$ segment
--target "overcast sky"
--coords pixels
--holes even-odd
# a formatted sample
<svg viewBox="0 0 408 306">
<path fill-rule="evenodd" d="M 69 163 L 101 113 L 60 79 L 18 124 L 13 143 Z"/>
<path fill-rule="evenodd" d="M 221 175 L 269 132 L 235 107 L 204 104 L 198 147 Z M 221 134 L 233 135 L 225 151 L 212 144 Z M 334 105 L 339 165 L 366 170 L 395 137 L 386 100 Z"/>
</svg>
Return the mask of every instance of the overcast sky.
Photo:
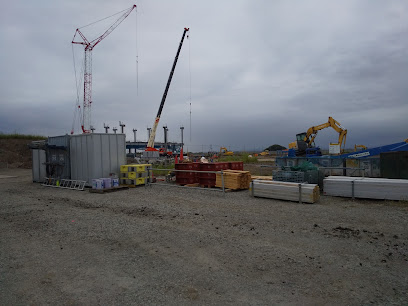
<svg viewBox="0 0 408 306">
<path fill-rule="evenodd" d="M 77 80 L 80 76 L 83 46 L 71 44 L 75 29 L 137 4 L 138 8 L 93 50 L 93 87 L 92 122 L 98 132 L 104 132 L 103 124 L 119 128 L 119 121 L 125 122 L 128 141 L 133 139 L 132 129 L 137 129 L 137 140 L 147 140 L 147 127 L 153 124 L 184 28 L 190 27 L 189 39 L 185 40 L 164 107 L 156 140 L 163 141 L 163 124 L 169 127 L 169 141 L 180 141 L 180 125 L 185 126 L 184 139 L 188 150 L 194 151 L 225 146 L 232 150 L 263 148 L 275 143 L 287 146 L 298 133 L 325 122 L 332 116 L 348 130 L 347 148 L 359 144 L 373 146 L 398 142 L 408 137 L 408 1 L 305 1 L 181 1 L 77 0 L 63 1 L 39 0 L 3 2 L 0 14 L 0 132 L 15 132 L 52 136 L 70 133 L 73 122 L 76 94 L 73 54 L 76 60 Z M 83 29 L 90 41 L 101 34 L 118 16 Z M 338 135 L 333 129 L 324 129 L 316 137 L 316 143 L 323 147 L 337 141 Z M 190 128 L 190 93 L 192 111 Z"/>
</svg>

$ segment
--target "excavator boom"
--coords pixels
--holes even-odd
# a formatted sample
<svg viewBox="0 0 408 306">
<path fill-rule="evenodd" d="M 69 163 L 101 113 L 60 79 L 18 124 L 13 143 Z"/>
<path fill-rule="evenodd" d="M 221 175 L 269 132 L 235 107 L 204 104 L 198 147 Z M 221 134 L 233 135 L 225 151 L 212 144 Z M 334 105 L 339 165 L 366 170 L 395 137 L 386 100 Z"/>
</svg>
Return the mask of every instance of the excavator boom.
<svg viewBox="0 0 408 306">
<path fill-rule="evenodd" d="M 331 143 L 331 145 L 339 145 L 341 150 L 342 145 L 344 150 L 346 139 L 347 129 L 343 128 L 340 123 L 331 117 L 329 117 L 328 122 L 315 126 L 310 127 L 307 131 L 308 132 L 297 134 L 297 141 L 289 144 L 289 149 L 290 149 L 304 153 L 304 151 L 308 151 L 305 149 L 310 149 L 314 148 L 314 141 L 317 135 L 318 131 L 326 128 L 331 127 L 337 132 L 339 133 L 338 143 Z"/>
<path fill-rule="evenodd" d="M 335 131 L 339 133 L 338 143 L 341 147 L 343 144 L 343 150 L 344 148 L 346 139 L 347 131 L 344 127 L 342 127 L 340 123 L 331 117 L 329 117 L 328 122 L 315 126 L 311 127 L 307 130 L 306 135 L 304 140 L 308 145 L 308 147 L 311 147 L 317 135 L 317 132 L 328 127 L 332 127 Z"/>
</svg>

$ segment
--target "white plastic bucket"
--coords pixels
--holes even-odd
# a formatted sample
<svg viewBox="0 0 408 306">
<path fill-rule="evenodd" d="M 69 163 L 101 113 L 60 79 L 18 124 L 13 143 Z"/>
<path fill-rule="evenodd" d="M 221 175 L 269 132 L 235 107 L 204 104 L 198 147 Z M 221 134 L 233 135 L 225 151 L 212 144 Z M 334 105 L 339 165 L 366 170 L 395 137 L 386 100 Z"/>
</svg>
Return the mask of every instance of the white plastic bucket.
<svg viewBox="0 0 408 306">
<path fill-rule="evenodd" d="M 102 179 L 96 179 L 92 180 L 92 185 L 94 189 L 102 189 L 104 188 L 104 183 Z M 95 185 L 95 188 L 94 187 Z"/>
<path fill-rule="evenodd" d="M 111 188 L 112 186 L 111 182 L 111 178 L 104 178 L 100 179 L 103 180 L 104 187 L 102 188 Z"/>
<path fill-rule="evenodd" d="M 97 179 L 92 179 L 92 189 L 97 189 Z"/>
<path fill-rule="evenodd" d="M 118 187 L 119 185 L 119 179 L 117 178 L 112 178 L 112 187 Z"/>
</svg>

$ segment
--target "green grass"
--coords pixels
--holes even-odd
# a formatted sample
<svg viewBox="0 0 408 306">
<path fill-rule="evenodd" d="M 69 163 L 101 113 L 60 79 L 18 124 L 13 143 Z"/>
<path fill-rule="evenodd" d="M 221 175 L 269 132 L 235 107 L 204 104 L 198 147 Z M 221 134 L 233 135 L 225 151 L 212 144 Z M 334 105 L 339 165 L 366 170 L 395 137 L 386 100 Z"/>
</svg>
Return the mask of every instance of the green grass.
<svg viewBox="0 0 408 306">
<path fill-rule="evenodd" d="M 28 135 L 15 133 L 11 134 L 4 134 L 0 133 L 0 139 L 18 139 L 35 140 L 43 140 L 47 139 L 47 137 L 38 135 Z"/>
<path fill-rule="evenodd" d="M 236 161 L 242 161 L 245 163 L 257 163 L 258 161 L 257 157 L 249 157 L 249 155 L 247 154 L 243 154 L 241 155 L 227 156 L 223 156 L 219 158 L 220 163 L 221 162 Z"/>
<path fill-rule="evenodd" d="M 174 169 L 175 167 L 174 163 L 169 163 L 171 164 L 153 164 L 152 167 L 154 169 Z M 171 171 L 161 170 L 153 170 L 153 175 L 156 176 L 162 176 L 166 175 Z"/>
</svg>

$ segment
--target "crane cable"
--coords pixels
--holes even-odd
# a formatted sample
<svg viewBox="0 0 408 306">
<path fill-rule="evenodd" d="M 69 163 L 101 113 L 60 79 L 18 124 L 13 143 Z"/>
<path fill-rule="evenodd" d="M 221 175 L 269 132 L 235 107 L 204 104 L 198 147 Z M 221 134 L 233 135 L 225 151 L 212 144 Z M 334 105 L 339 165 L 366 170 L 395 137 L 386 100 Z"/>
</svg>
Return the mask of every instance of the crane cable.
<svg viewBox="0 0 408 306">
<path fill-rule="evenodd" d="M 136 41 L 136 96 L 138 96 L 138 85 L 139 81 L 138 72 L 138 63 L 139 61 L 138 56 L 139 58 L 138 51 L 138 35 L 137 31 L 138 27 L 137 12 L 137 6 L 136 9 L 136 27 L 135 31 Z"/>
<path fill-rule="evenodd" d="M 79 29 L 81 29 L 89 26 L 99 22 L 107 19 L 119 14 L 128 10 L 130 9 L 128 8 L 109 16 L 96 21 L 86 25 L 78 28 Z"/>
<path fill-rule="evenodd" d="M 192 136 L 192 131 L 191 116 L 192 112 L 191 103 L 191 48 L 190 37 L 190 33 L 189 35 L 188 33 L 187 38 L 189 42 L 189 97 L 190 115 L 190 142 L 191 144 Z"/>
<path fill-rule="evenodd" d="M 75 124 L 79 106 L 79 92 L 77 76 L 76 69 L 75 56 L 73 46 L 71 43 L 72 48 L 72 52 L 74 71 L 75 78 L 76 92 L 76 103 L 74 111 L 73 121 L 72 125 L 71 134 L 75 133 L 74 132 Z"/>
<path fill-rule="evenodd" d="M 75 52 L 74 51 L 73 45 L 71 45 L 72 47 L 72 52 L 74 71 L 75 78 L 76 92 L 76 103 L 74 111 L 73 121 L 72 125 L 71 134 L 75 132 L 74 131 L 77 119 L 80 120 L 81 116 L 80 97 L 80 84 L 82 81 L 82 77 L 84 69 L 84 64 L 82 65 L 81 70 L 81 76 L 79 80 L 78 80 L 76 68 Z"/>
</svg>

